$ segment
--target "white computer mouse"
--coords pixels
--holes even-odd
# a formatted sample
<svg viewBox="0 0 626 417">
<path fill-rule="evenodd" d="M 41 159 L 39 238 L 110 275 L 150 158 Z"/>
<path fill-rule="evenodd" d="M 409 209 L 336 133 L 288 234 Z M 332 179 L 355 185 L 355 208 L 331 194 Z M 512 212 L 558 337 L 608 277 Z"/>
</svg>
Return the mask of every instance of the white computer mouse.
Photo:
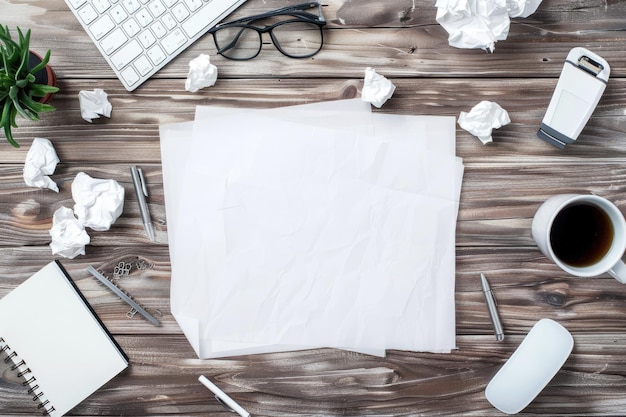
<svg viewBox="0 0 626 417">
<path fill-rule="evenodd" d="M 497 409 L 507 414 L 516 414 L 530 404 L 560 369 L 572 351 L 573 345 L 573 339 L 568 330 L 558 323 L 550 319 L 541 319 L 533 327 L 509 359 L 490 381 L 486 388 L 485 393 L 487 399 Z"/>
</svg>

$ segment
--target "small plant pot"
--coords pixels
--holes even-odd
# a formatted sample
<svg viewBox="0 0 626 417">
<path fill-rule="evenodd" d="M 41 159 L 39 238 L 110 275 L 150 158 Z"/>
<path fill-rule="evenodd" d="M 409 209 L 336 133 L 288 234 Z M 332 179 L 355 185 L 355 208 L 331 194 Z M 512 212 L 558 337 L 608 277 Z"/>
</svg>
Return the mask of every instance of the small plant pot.
<svg viewBox="0 0 626 417">
<path fill-rule="evenodd" d="M 46 85 L 52 86 L 56 86 L 56 75 L 54 71 L 50 65 L 46 65 L 46 67 L 35 74 L 36 78 L 36 83 Z M 37 65 L 43 60 L 41 56 L 35 52 L 29 50 L 29 68 L 33 68 Z M 45 96 L 41 97 L 38 101 L 45 104 L 52 98 L 52 94 L 46 94 Z"/>
</svg>

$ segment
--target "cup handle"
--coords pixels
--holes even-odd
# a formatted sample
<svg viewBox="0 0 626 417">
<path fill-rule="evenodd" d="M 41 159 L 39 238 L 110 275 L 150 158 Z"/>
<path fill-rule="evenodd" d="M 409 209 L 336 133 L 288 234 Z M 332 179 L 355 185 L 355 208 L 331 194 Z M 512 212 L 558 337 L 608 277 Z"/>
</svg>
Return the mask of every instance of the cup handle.
<svg viewBox="0 0 626 417">
<path fill-rule="evenodd" d="M 626 284 L 626 264 L 622 261 L 620 260 L 617 264 L 612 267 L 608 272 L 609 274 L 620 282 L 624 284 Z"/>
</svg>

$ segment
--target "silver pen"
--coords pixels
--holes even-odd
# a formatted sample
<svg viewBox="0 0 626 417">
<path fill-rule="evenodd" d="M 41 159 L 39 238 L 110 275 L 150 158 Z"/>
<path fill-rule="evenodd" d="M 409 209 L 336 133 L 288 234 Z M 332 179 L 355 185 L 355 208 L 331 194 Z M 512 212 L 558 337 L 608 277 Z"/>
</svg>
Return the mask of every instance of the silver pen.
<svg viewBox="0 0 626 417">
<path fill-rule="evenodd" d="M 147 236 L 151 242 L 155 242 L 155 233 L 151 221 L 150 213 L 146 199 L 148 193 L 142 170 L 135 166 L 131 166 L 131 175 L 139 206 L 142 220 Z"/>
<path fill-rule="evenodd" d="M 493 324 L 495 335 L 497 341 L 504 341 L 504 334 L 503 329 L 496 307 L 497 303 L 492 290 L 484 274 L 485 273 L 481 273 L 481 278 L 482 288 L 485 296 L 489 314 Z"/>
</svg>

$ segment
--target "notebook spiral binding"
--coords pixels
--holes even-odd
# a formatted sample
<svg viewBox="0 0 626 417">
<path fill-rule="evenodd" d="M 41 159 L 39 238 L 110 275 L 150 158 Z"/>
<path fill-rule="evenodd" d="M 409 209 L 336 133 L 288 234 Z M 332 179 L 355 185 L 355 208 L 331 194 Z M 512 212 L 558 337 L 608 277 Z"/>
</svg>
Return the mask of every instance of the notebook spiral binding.
<svg viewBox="0 0 626 417">
<path fill-rule="evenodd" d="M 43 409 L 44 415 L 50 415 L 55 409 L 53 405 L 45 397 L 44 393 L 36 382 L 36 378 L 28 367 L 24 359 L 20 358 L 17 352 L 11 349 L 7 342 L 0 336 L 0 354 L 5 354 L 8 356 L 4 359 L 4 363 L 14 362 L 10 369 L 12 371 L 17 371 L 17 376 L 24 379 L 22 385 L 30 387 L 26 392 L 30 395 L 34 395 L 32 401 L 40 403 L 37 406 L 38 409 Z"/>
</svg>

